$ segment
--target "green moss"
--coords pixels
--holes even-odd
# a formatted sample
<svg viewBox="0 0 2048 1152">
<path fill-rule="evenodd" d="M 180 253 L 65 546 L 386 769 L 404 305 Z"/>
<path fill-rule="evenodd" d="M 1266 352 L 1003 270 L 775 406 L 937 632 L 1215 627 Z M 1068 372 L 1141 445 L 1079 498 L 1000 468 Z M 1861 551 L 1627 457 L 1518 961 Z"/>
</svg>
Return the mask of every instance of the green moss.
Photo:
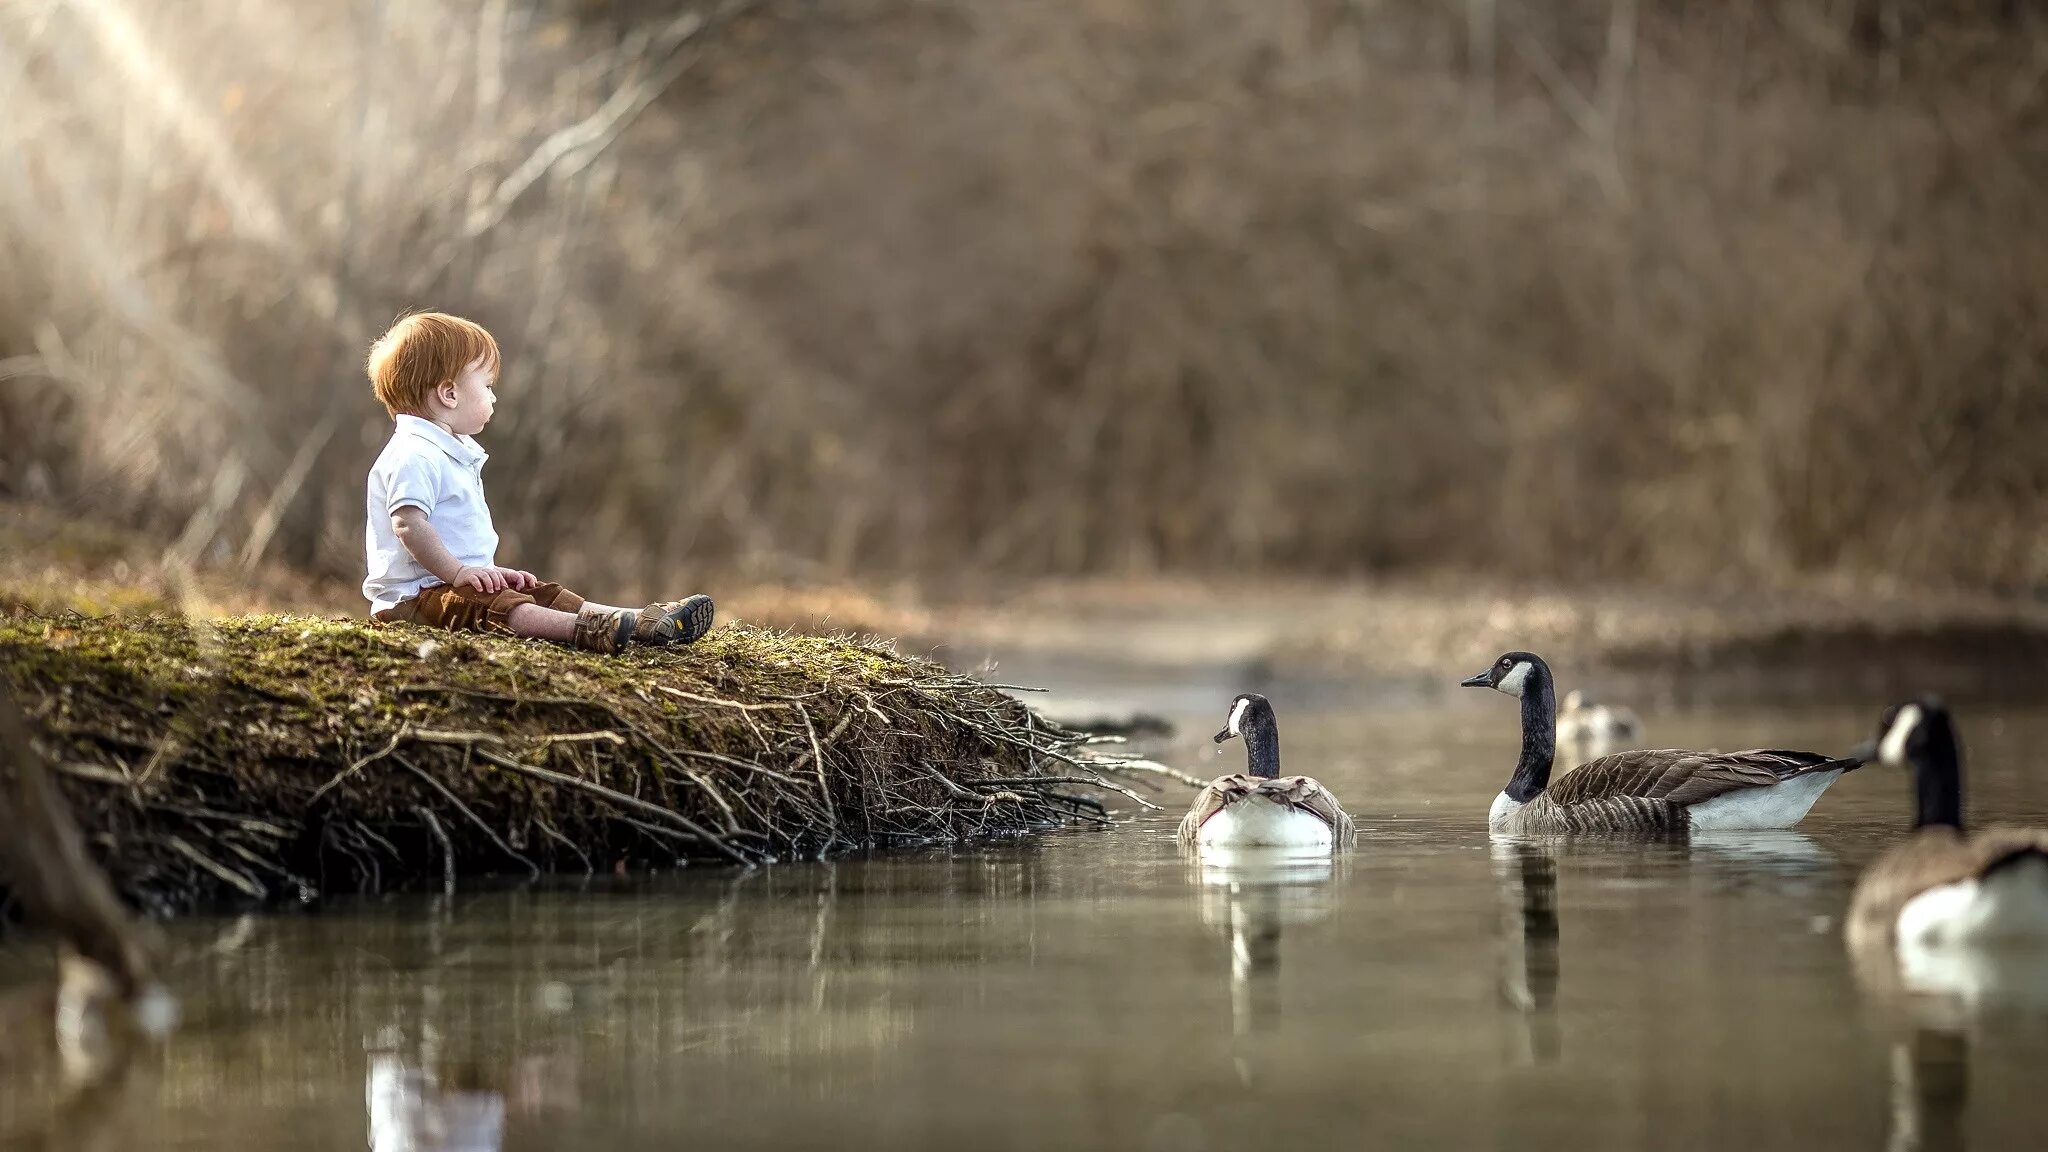
<svg viewBox="0 0 2048 1152">
<path fill-rule="evenodd" d="M 1100 814 L 1101 806 L 1053 787 L 982 783 L 1074 774 L 1079 741 L 993 689 L 872 642 L 724 627 L 692 646 L 599 657 L 540 642 L 280 614 L 203 622 L 161 615 L 104 619 L 20 615 L 0 620 L 0 668 L 22 696 L 118 886 L 135 899 L 178 907 L 236 892 L 265 898 L 438 877 L 448 844 L 459 872 L 662 865 L 695 860 L 760 861 L 865 846 L 1021 832 Z"/>
</svg>

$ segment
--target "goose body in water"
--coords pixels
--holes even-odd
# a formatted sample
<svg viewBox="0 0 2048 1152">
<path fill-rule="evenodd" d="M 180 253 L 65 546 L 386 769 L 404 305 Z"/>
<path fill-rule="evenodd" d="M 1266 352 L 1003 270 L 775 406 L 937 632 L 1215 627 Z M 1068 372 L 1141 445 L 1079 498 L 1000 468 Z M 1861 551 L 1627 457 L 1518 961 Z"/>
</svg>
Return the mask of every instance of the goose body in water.
<svg viewBox="0 0 2048 1152">
<path fill-rule="evenodd" d="M 1619 836 L 1684 834 L 1693 830 L 1788 829 L 1800 821 L 1829 784 L 1863 761 L 1802 751 L 1768 750 L 1716 753 L 1671 749 L 1649 749 L 1624 752 L 1588 761 L 1551 784 L 1550 775 L 1556 749 L 1556 695 L 1548 664 L 1530 652 L 1509 652 L 1461 685 L 1494 689 L 1521 700 L 1522 748 L 1509 784 L 1496 798 L 1488 815 L 1491 831 L 1514 835 Z"/>
<path fill-rule="evenodd" d="M 2048 945 L 2048 828 L 2004 826 L 1966 832 L 1963 825 L 1960 747 L 1949 713 L 1932 699 L 1897 706 L 1887 712 L 1877 741 L 1863 749 L 1881 763 L 1913 771 L 1916 805 L 1912 836 L 1867 866 L 1853 896 L 1849 926 L 1851 942 L 1892 940 L 1910 966 L 1917 950 L 2011 942 Z"/>
<path fill-rule="evenodd" d="M 1211 782 L 1198 796 L 1178 829 L 1181 842 L 1213 847 L 1282 847 L 1328 849 L 1354 839 L 1354 823 L 1330 791 L 1317 781 L 1305 776 L 1281 776 L 1277 723 L 1269 702 L 1259 694 L 1243 694 L 1234 699 L 1226 728 L 1214 737 L 1217 744 L 1239 736 L 1246 742 L 1248 773 L 1222 776 Z"/>
</svg>

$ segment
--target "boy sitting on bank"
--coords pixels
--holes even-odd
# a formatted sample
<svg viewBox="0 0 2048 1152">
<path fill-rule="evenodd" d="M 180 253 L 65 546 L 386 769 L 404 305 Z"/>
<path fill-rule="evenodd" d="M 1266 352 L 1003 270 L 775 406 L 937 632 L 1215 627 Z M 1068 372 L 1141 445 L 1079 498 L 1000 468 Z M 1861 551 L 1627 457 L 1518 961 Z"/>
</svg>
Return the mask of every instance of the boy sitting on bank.
<svg viewBox="0 0 2048 1152">
<path fill-rule="evenodd" d="M 712 598 L 701 594 L 636 610 L 600 605 L 525 571 L 496 565 L 497 537 L 484 494 L 480 471 L 488 456 L 473 438 L 492 418 L 500 359 L 496 341 L 479 325 L 454 316 L 428 312 L 405 316 L 372 346 L 366 367 L 376 395 L 395 420 L 395 431 L 369 473 L 366 539 L 368 575 L 363 587 L 376 622 L 409 622 L 454 630 L 503 632 L 567 644 L 590 652 L 615 653 L 630 643 L 653 645 L 693 642 L 709 631 L 715 614 Z"/>
</svg>

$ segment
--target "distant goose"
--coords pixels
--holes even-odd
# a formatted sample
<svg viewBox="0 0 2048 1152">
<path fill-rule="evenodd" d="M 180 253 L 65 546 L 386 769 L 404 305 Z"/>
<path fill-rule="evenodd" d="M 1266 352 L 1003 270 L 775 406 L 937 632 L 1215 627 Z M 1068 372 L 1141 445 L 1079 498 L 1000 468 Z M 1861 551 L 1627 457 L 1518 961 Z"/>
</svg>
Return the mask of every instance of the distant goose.
<svg viewBox="0 0 2048 1152">
<path fill-rule="evenodd" d="M 1588 699 L 1581 690 L 1575 689 L 1567 693 L 1557 719 L 1557 742 L 1566 748 L 1581 752 L 1580 759 L 1589 759 L 1640 741 L 1642 729 L 1636 714 L 1625 706 L 1600 703 Z"/>
<path fill-rule="evenodd" d="M 1947 710 L 1939 702 L 1929 699 L 1888 709 L 1877 741 L 1863 748 L 1884 764 L 1912 768 L 1916 797 L 1913 835 L 1866 867 L 1854 894 L 1848 929 L 1852 942 L 1893 940 L 1903 948 L 2019 941 L 2048 944 L 2048 829 L 2005 826 L 1965 832 L 1962 821 L 1962 789 L 1959 744 Z"/>
<path fill-rule="evenodd" d="M 1242 694 L 1234 699 L 1226 728 L 1213 738 L 1219 744 L 1241 735 L 1247 748 L 1248 773 L 1219 776 L 1200 793 L 1178 829 L 1181 841 L 1205 846 L 1326 848 L 1349 843 L 1354 837 L 1354 823 L 1333 795 L 1320 783 L 1306 776 L 1281 777 L 1277 723 L 1269 702 L 1259 694 Z"/>
<path fill-rule="evenodd" d="M 1556 747 L 1556 701 L 1553 677 L 1545 661 L 1529 652 L 1504 653 L 1489 669 L 1462 682 L 1462 686 L 1491 688 L 1521 699 L 1522 749 L 1509 783 L 1490 808 L 1489 823 L 1492 831 L 1520 835 L 1671 835 L 1697 830 L 1784 829 L 1796 824 L 1837 776 L 1863 763 L 1856 758 L 1831 758 L 1812 752 L 1773 750 L 1714 753 L 1670 749 L 1629 751 L 1593 760 L 1565 774 L 1553 787 L 1549 780 Z"/>
</svg>

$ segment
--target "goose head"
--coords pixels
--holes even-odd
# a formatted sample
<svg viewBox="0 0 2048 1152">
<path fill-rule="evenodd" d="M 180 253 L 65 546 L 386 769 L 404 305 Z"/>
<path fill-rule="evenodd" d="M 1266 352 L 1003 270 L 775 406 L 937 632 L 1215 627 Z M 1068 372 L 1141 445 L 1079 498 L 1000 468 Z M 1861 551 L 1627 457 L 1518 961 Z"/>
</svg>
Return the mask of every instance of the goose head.
<svg viewBox="0 0 2048 1152">
<path fill-rule="evenodd" d="M 1948 710 L 1937 698 L 1929 697 L 1889 707 L 1882 718 L 1876 738 L 1851 752 L 1859 759 L 1911 770 L 1914 779 L 1916 802 L 1914 827 L 1943 826 L 1959 829 L 1963 826 L 1960 745 Z"/>
<path fill-rule="evenodd" d="M 1487 670 L 1461 681 L 1461 686 L 1489 688 L 1521 699 L 1529 689 L 1533 680 L 1548 679 L 1550 673 L 1546 663 L 1535 654 L 1523 651 L 1510 651 L 1499 657 Z"/>
<path fill-rule="evenodd" d="M 1220 744 L 1244 734 L 1247 728 L 1257 724 L 1272 725 L 1275 721 L 1273 710 L 1268 699 L 1258 693 L 1243 693 L 1234 698 L 1227 720 L 1225 728 L 1214 736 L 1214 742 Z"/>
<path fill-rule="evenodd" d="M 1278 775 L 1278 754 L 1277 721 L 1269 701 L 1262 695 L 1255 693 L 1243 693 L 1234 698 L 1224 729 L 1215 735 L 1214 742 L 1221 745 L 1236 736 L 1245 739 L 1251 775 L 1268 778 Z"/>
<path fill-rule="evenodd" d="M 1954 762 L 1958 754 L 1953 725 L 1948 711 L 1941 701 L 1933 697 L 1926 697 L 1919 700 L 1893 705 L 1883 713 L 1875 738 L 1856 747 L 1850 754 L 1868 763 L 1881 763 L 1890 767 L 1909 768 L 1939 759 Z"/>
</svg>

